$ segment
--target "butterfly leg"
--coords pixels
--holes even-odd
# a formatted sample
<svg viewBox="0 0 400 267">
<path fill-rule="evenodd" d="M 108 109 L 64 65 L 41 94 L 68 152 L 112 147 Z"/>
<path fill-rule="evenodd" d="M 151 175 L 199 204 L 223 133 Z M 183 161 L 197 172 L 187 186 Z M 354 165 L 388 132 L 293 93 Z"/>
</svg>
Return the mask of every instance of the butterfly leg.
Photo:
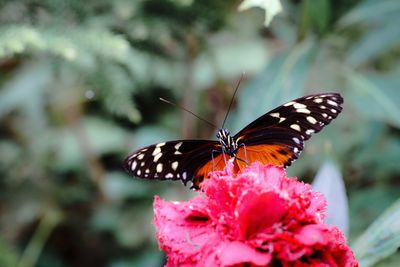
<svg viewBox="0 0 400 267">
<path fill-rule="evenodd" d="M 223 146 L 222 149 L 222 154 L 224 159 L 225 165 L 226 166 L 227 165 L 226 152 L 225 148 Z"/>
<path fill-rule="evenodd" d="M 243 143 L 242 143 L 238 146 L 243 146 L 244 148 L 245 162 L 248 162 L 247 157 L 247 152 L 246 145 Z"/>
<path fill-rule="evenodd" d="M 236 157 L 236 159 L 245 163 L 248 165 L 249 165 L 249 163 L 247 159 L 246 145 L 243 143 L 242 142 L 239 146 L 239 147 L 242 146 L 244 147 L 244 154 L 245 158 L 244 160 L 238 157 Z"/>
</svg>

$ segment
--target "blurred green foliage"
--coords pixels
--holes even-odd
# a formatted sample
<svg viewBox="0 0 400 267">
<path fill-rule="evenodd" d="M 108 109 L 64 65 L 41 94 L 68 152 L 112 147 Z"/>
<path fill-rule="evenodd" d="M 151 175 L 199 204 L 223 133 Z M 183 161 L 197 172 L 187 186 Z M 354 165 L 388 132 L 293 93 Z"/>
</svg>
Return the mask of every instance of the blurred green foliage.
<svg viewBox="0 0 400 267">
<path fill-rule="evenodd" d="M 306 148 L 299 160 L 288 170 L 290 174 L 309 181 L 324 160 L 330 157 L 340 166 L 347 187 L 350 205 L 351 240 L 358 236 L 400 196 L 400 18 L 400 3 L 396 0 L 321 0 L 283 1 L 284 13 L 275 18 L 268 29 L 263 26 L 263 12 L 257 8 L 238 13 L 239 1 L 213 0 L 143 0 L 133 1 L 24 0 L 20 1 L 0 1 L 0 230 L 0 266 L 40 267 L 55 266 L 163 266 L 164 255 L 157 249 L 152 222 L 152 200 L 155 193 L 173 201 L 188 198 L 191 193 L 179 183 L 143 181 L 126 176 L 121 167 L 122 160 L 130 151 L 151 143 L 174 138 L 210 138 L 215 132 L 188 114 L 159 102 L 158 97 L 169 98 L 220 125 L 229 104 L 233 86 L 244 71 L 247 75 L 226 126 L 236 131 L 267 111 L 283 102 L 308 93 L 328 91 L 340 91 L 345 98 L 344 110 L 337 120 L 307 143 Z M 379 266 L 398 266 L 398 253 L 380 261 Z"/>
</svg>

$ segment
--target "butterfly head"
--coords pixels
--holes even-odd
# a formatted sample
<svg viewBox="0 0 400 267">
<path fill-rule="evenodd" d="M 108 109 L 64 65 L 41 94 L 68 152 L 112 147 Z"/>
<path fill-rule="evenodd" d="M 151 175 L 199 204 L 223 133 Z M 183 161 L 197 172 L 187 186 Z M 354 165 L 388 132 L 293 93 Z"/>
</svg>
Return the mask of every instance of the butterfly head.
<svg viewBox="0 0 400 267">
<path fill-rule="evenodd" d="M 221 129 L 217 132 L 216 137 L 219 139 L 217 140 L 226 139 L 230 136 L 230 131 L 228 129 L 224 128 L 222 129 Z"/>
<path fill-rule="evenodd" d="M 236 154 L 238 146 L 236 141 L 234 139 L 230 134 L 229 130 L 225 128 L 219 130 L 216 136 L 218 139 L 223 149 L 223 151 L 232 157 L 234 157 Z"/>
</svg>

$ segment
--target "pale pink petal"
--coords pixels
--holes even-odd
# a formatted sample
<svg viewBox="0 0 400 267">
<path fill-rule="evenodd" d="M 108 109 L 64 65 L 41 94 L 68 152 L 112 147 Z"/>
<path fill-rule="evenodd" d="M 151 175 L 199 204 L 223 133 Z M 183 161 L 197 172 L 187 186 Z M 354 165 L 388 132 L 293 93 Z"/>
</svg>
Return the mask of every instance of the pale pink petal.
<svg viewBox="0 0 400 267">
<path fill-rule="evenodd" d="M 201 251 L 203 246 L 211 240 L 218 238 L 218 235 L 214 232 L 209 220 L 205 211 L 202 211 L 204 199 L 199 197 L 197 197 L 188 202 L 170 202 L 162 200 L 156 195 L 154 203 L 154 221 L 157 231 L 157 238 L 160 244 L 160 248 L 164 250 L 172 260 L 179 262 L 185 261 L 185 259 L 196 258 Z"/>
<path fill-rule="evenodd" d="M 270 263 L 272 257 L 271 254 L 267 253 L 260 252 L 249 246 L 241 242 L 237 241 L 233 241 L 225 244 L 220 249 L 218 258 L 220 262 L 221 266 L 230 266 L 238 264 L 251 263 L 258 266 L 264 266 Z"/>
<path fill-rule="evenodd" d="M 310 224 L 299 228 L 295 236 L 297 240 L 298 240 L 305 245 L 309 245 L 307 246 L 318 244 L 322 244 L 324 245 L 328 243 L 327 235 L 329 235 L 329 226 L 328 226 L 321 224 Z"/>
</svg>

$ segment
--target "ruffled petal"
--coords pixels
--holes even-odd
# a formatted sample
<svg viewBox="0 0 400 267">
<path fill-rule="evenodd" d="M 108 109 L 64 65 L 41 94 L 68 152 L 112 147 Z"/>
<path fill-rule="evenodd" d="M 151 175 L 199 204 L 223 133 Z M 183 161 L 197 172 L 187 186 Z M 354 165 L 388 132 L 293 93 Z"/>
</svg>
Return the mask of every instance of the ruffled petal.
<svg viewBox="0 0 400 267">
<path fill-rule="evenodd" d="M 157 237 L 160 247 L 168 256 L 167 266 L 240 266 L 244 264 L 252 266 L 267 266 L 273 262 L 282 267 L 324 266 L 357 267 L 358 264 L 346 242 L 342 233 L 335 227 L 324 224 L 326 201 L 323 195 L 313 191 L 310 185 L 300 182 L 295 178 L 287 178 L 283 168 L 255 163 L 237 173 L 230 161 L 225 170 L 212 172 L 209 179 L 203 182 L 201 194 L 186 202 L 168 202 L 156 197 L 154 203 L 154 222 L 157 229 Z"/>
<path fill-rule="evenodd" d="M 253 236 L 276 223 L 280 222 L 279 221 L 287 211 L 286 201 L 279 197 L 279 195 L 274 192 L 266 192 L 259 195 L 255 194 L 251 192 L 242 197 L 241 202 L 239 206 L 239 221 L 241 234 L 242 238 L 247 239 L 253 235 Z"/>
<path fill-rule="evenodd" d="M 272 258 L 271 254 L 261 252 L 254 249 L 254 248 L 247 245 L 241 242 L 237 241 L 232 241 L 234 242 L 225 243 L 223 247 L 220 250 L 219 256 L 219 261 L 221 266 L 231 266 L 241 264 L 250 263 L 254 265 L 261 266 L 265 266 L 269 264 Z"/>
</svg>

